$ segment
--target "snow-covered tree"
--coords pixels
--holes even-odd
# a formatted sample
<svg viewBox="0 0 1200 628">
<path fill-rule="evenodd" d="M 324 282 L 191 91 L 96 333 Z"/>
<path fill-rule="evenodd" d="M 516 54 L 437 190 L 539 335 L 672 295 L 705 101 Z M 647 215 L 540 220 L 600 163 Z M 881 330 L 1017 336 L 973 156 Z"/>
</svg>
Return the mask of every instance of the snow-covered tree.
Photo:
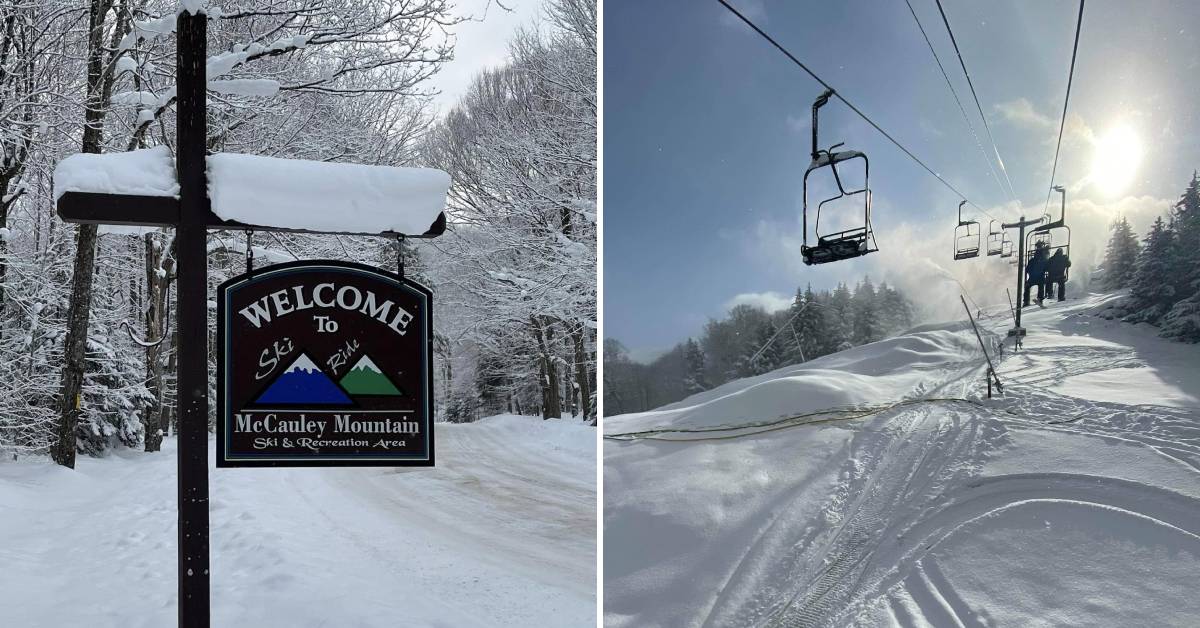
<svg viewBox="0 0 1200 628">
<path fill-rule="evenodd" d="M 1170 260 L 1173 248 L 1174 234 L 1159 216 L 1155 221 L 1148 235 L 1138 258 L 1133 277 L 1131 295 L 1131 302 L 1128 309 L 1131 313 L 1124 319 L 1133 322 L 1157 323 L 1167 312 L 1175 300 L 1175 290 Z"/>
<path fill-rule="evenodd" d="M 746 304 L 739 304 L 731 309 L 727 318 L 706 324 L 702 341 L 704 352 L 709 359 L 709 380 L 713 382 L 724 382 L 736 378 L 745 376 L 753 370 L 749 365 L 749 358 L 762 346 L 758 341 L 760 329 L 768 323 L 770 316 L 762 309 Z"/>
<path fill-rule="evenodd" d="M 848 340 L 846 320 L 853 320 L 854 292 L 840 283 L 834 292 L 813 290 L 811 286 L 797 290 L 792 305 L 787 309 L 771 314 L 758 307 L 742 303 L 733 307 L 725 318 L 708 320 L 699 340 L 682 342 L 648 363 L 634 362 L 620 342 L 610 338 L 605 341 L 605 407 L 608 414 L 643 411 L 676 401 L 698 390 L 682 385 L 691 383 L 696 364 L 704 364 L 705 390 L 734 379 L 757 375 L 855 346 Z M 912 307 L 907 298 L 896 289 L 883 284 L 874 289 L 880 338 L 905 330 L 912 325 Z M 689 347 L 694 343 L 698 352 Z"/>
<path fill-rule="evenodd" d="M 870 343 L 882 338 L 883 330 L 879 315 L 876 291 L 869 277 L 865 277 L 855 290 L 852 299 L 853 321 L 851 341 L 856 345 Z"/>
<path fill-rule="evenodd" d="M 0 330 L 0 375 L 13 393 L 0 399 L 0 451 L 47 452 L 57 440 L 65 463 L 77 449 L 91 453 L 119 444 L 158 449 L 158 434 L 171 432 L 175 361 L 174 297 L 175 262 L 171 230 L 157 229 L 135 236 L 64 224 L 54 215 L 51 175 L 56 162 L 74 152 L 114 152 L 174 143 L 174 31 L 178 2 L 157 0 L 131 4 L 108 0 L 71 4 L 39 0 L 0 5 Z M 431 165 L 426 137 L 436 121 L 429 107 L 433 91 L 427 81 L 452 54 L 454 24 L 463 20 L 445 0 L 217 1 L 207 2 L 209 55 L 209 150 L 385 165 Z M 481 119 L 478 127 L 538 168 L 539 177 L 513 178 L 504 198 L 542 199 L 546 216 L 569 216 L 573 230 L 528 231 L 526 241 L 552 245 L 561 271 L 538 274 L 561 299 L 542 330 L 563 407 L 585 413 L 595 393 L 594 301 L 595 3 L 555 0 L 544 8 L 548 26 L 528 31 L 513 41 L 513 80 L 528 97 L 506 117 Z M 470 319 L 492 293 L 470 294 L 445 278 L 471 262 L 446 263 L 443 250 L 378 238 L 269 233 L 254 235 L 255 266 L 306 258 L 337 258 L 394 268 L 399 246 L 405 250 L 406 273 L 436 290 L 436 408 L 474 419 L 481 410 L 543 411 L 541 374 L 531 352 L 530 318 Z M 245 269 L 246 233 L 210 232 L 210 288 Z M 441 240 L 453 251 L 455 238 L 489 239 L 497 232 L 454 228 Z M 455 182 L 469 180 L 474 171 L 449 169 Z"/>
<path fill-rule="evenodd" d="M 753 375 L 761 374 L 775 370 L 786 364 L 785 348 L 779 339 L 779 330 L 773 321 L 769 321 L 760 328 L 754 342 L 751 346 L 753 351 L 744 359 L 744 371 Z"/>
<path fill-rule="evenodd" d="M 824 306 L 819 303 L 810 283 L 802 292 L 797 291 L 797 295 L 789 311 L 789 316 L 795 316 L 792 322 L 793 342 L 799 350 L 789 358 L 796 363 L 814 359 L 826 353 L 827 321 L 826 316 L 822 310 Z M 784 330 L 784 336 L 790 335 L 788 330 Z"/>
<path fill-rule="evenodd" d="M 902 332 L 913 326 L 913 310 L 912 305 L 904 295 L 894 288 L 883 282 L 877 292 L 877 312 L 881 324 L 882 338 Z"/>
<path fill-rule="evenodd" d="M 1174 274 L 1175 296 L 1178 300 L 1163 318 L 1161 334 L 1165 337 L 1190 342 L 1200 342 L 1200 177 L 1195 172 L 1180 200 L 1173 209 L 1172 222 L 1175 234 L 1170 262 L 1171 269 Z"/>
<path fill-rule="evenodd" d="M 852 301 L 852 294 L 848 286 L 840 282 L 829 298 L 827 306 L 824 311 L 826 315 L 826 327 L 828 331 L 824 353 L 831 353 L 843 350 L 853 345 L 855 313 Z"/>
<path fill-rule="evenodd" d="M 691 337 L 686 341 L 685 356 L 687 371 L 684 386 L 689 394 L 701 392 L 710 388 L 707 378 L 704 354 L 698 343 Z"/>
<path fill-rule="evenodd" d="M 1128 287 L 1132 280 L 1140 247 L 1136 236 L 1125 217 L 1122 216 L 1111 225 L 1112 234 L 1108 243 L 1103 265 L 1105 271 L 1104 278 L 1104 287 L 1111 290 Z"/>
<path fill-rule="evenodd" d="M 450 207 L 455 235 L 436 244 L 440 254 L 435 281 L 452 288 L 468 310 L 467 327 L 455 334 L 502 369 L 513 395 L 533 385 L 540 392 L 537 404 L 545 418 L 559 417 L 565 408 L 577 408 L 588 420 L 595 417 L 596 241 L 596 129 L 594 4 L 557 1 L 548 3 L 549 31 L 520 33 L 511 45 L 512 62 L 479 75 L 466 95 L 429 136 L 424 146 L 432 162 L 453 174 Z"/>
</svg>

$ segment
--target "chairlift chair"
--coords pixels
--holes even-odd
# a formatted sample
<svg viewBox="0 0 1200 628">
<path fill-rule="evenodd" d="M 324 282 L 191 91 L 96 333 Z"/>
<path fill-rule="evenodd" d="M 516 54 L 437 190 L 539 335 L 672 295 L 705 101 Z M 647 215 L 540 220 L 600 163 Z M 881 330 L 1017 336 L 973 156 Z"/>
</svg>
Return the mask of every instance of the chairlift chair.
<svg viewBox="0 0 1200 628">
<path fill-rule="evenodd" d="M 1000 256 L 1002 258 L 1009 258 L 1013 256 L 1014 252 L 1014 246 L 1006 231 L 1003 235 L 1001 244 L 1002 246 Z"/>
<path fill-rule="evenodd" d="M 963 221 L 962 216 L 962 206 L 968 202 L 964 199 L 958 206 L 958 223 L 955 229 L 954 254 L 954 260 L 962 260 L 977 257 L 980 251 L 981 233 L 978 221 Z"/>
<path fill-rule="evenodd" d="M 1026 251 L 1025 252 L 1028 261 L 1036 251 L 1038 245 L 1043 244 L 1049 247 L 1053 247 L 1053 241 L 1052 234 L 1047 231 L 1040 232 L 1036 230 L 1032 231 L 1027 239 Z"/>
<path fill-rule="evenodd" d="M 1049 254 L 1053 255 L 1055 251 L 1060 250 L 1069 258 L 1070 254 L 1071 230 L 1069 226 L 1065 224 L 1065 190 L 1061 185 L 1056 185 L 1051 189 L 1060 192 L 1062 200 L 1060 214 L 1060 218 L 1056 221 L 1051 221 L 1047 213 L 1046 223 L 1033 229 L 1031 233 L 1030 256 L 1032 252 L 1032 247 L 1036 245 L 1033 241 L 1045 241 L 1049 249 Z M 1065 230 L 1065 243 L 1055 244 L 1053 234 L 1056 229 L 1060 234 Z M 1066 272 L 1069 279 L 1069 267 Z"/>
<path fill-rule="evenodd" d="M 871 224 L 871 192 L 869 188 L 869 161 L 864 153 L 852 150 L 835 152 L 843 143 L 835 144 L 827 149 L 818 149 L 818 111 L 833 94 L 833 90 L 826 90 L 812 104 L 812 141 L 811 162 L 803 177 L 803 224 L 802 259 L 807 266 L 843 260 L 867 254 L 878 250 Z M 827 203 L 858 194 L 863 194 L 864 226 L 822 235 L 820 228 L 821 210 Z M 816 207 L 813 233 L 817 240 L 814 246 L 808 246 L 808 232 L 809 204 L 807 186 L 809 175 L 816 170 L 826 167 L 830 169 L 838 189 L 838 194 L 819 202 Z M 847 162 L 860 158 L 863 163 L 864 182 L 862 189 L 845 190 L 836 164 Z"/>
<path fill-rule="evenodd" d="M 994 227 L 996 221 L 992 219 L 989 223 L 989 230 L 986 254 L 988 256 L 993 256 L 1002 255 L 1005 235 L 1003 229 L 997 230 Z"/>
</svg>

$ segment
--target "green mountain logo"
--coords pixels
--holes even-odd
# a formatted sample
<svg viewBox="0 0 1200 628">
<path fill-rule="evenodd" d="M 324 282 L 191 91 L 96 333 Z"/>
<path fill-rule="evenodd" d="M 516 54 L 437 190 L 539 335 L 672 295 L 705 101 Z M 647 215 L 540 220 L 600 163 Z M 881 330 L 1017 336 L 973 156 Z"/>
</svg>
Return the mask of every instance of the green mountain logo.
<svg viewBox="0 0 1200 628">
<path fill-rule="evenodd" d="M 403 394 L 381 371 L 377 366 L 365 353 L 353 367 L 342 378 L 339 383 L 346 392 L 352 395 L 402 396 Z"/>
</svg>

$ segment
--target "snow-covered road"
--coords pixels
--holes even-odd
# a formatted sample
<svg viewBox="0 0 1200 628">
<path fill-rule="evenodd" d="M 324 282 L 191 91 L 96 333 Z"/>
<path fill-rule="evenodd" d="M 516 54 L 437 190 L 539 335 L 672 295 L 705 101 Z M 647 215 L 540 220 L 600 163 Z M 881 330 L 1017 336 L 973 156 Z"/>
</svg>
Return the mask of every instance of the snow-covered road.
<svg viewBox="0 0 1200 628">
<path fill-rule="evenodd" d="M 211 472 L 213 626 L 360 627 L 425 626 L 593 626 L 595 619 L 595 429 L 581 424 L 520 417 L 496 417 L 472 425 L 438 425 L 438 466 L 433 469 L 227 469 Z M 169 439 L 158 456 L 125 451 L 103 459 L 81 458 L 74 472 L 39 461 L 0 464 L 0 626 L 55 627 L 70 625 L 159 628 L 175 624 L 175 439 Z"/>
<path fill-rule="evenodd" d="M 656 412 L 608 419 L 606 434 L 664 426 L 691 430 L 819 411 L 831 399 L 842 405 L 872 406 L 870 416 L 752 434 L 739 429 L 735 439 L 686 443 L 645 440 L 605 442 L 606 623 L 611 626 L 1127 626 L 1194 626 L 1200 619 L 1200 602 L 1191 591 L 1200 573 L 1200 407 L 1195 372 L 1200 366 L 1200 347 L 1167 343 L 1148 331 L 1086 315 L 1109 297 L 1100 295 L 1025 313 L 1029 336 L 1021 354 L 1007 353 L 998 370 L 1008 384 L 1004 398 L 983 399 L 982 358 L 967 329 L 954 325 L 917 329 L 915 333 L 717 388 Z M 1010 322 L 997 315 L 984 324 L 1001 335 Z M 887 408 L 891 401 L 931 398 L 970 400 L 919 402 Z M 664 439 L 697 438 L 696 431 L 658 434 Z"/>
</svg>

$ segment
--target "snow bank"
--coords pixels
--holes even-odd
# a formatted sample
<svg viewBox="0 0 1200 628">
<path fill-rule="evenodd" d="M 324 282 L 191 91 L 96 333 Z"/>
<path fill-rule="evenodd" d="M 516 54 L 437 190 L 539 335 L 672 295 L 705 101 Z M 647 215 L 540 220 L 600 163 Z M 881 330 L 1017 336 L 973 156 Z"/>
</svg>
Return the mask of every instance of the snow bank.
<svg viewBox="0 0 1200 628">
<path fill-rule="evenodd" d="M 1164 343 L 1134 327 L 1081 315 L 1106 297 L 1090 298 L 1024 311 L 1028 336 L 1020 353 L 1007 352 L 997 364 L 1006 392 L 990 400 L 983 396 L 979 351 L 969 327 L 926 326 L 899 337 L 717 388 L 654 412 L 605 418 L 606 432 L 625 432 L 659 423 L 697 425 L 735 422 L 738 417 L 769 420 L 771 411 L 794 413 L 832 402 L 884 401 L 906 396 L 970 398 L 972 403 L 932 402 L 902 406 L 865 418 L 742 434 L 720 440 L 609 440 L 604 443 L 605 625 L 614 628 L 685 626 L 861 626 L 1192 625 L 1200 610 L 1193 584 L 1200 574 L 1200 413 L 1176 406 L 1200 393 L 1200 347 Z M 984 332 L 1001 333 L 1012 324 L 1007 318 L 987 318 Z"/>
<path fill-rule="evenodd" d="M 444 207 L 451 179 L 448 174 L 437 169 L 391 167 L 310 161 L 223 153 L 208 157 L 209 190 L 213 212 L 223 219 L 257 225 L 319 231 L 374 233 L 388 231 L 417 235 L 427 231 Z"/>
<path fill-rule="evenodd" d="M 862 346 L 797 365 L 789 366 L 760 376 L 736 380 L 653 411 L 607 418 L 604 423 L 607 433 L 632 431 L 662 427 L 707 427 L 754 420 L 766 420 L 808 412 L 870 403 L 874 404 L 901 399 L 910 394 L 922 381 L 930 380 L 939 365 L 984 364 L 977 340 L 960 322 L 925 327 L 922 331 Z"/>
<path fill-rule="evenodd" d="M 155 196 L 161 197 L 178 195 L 179 191 L 172 154 L 165 145 L 152 148 L 119 153 L 99 154 L 89 154 L 83 153 L 72 155 L 59 162 L 54 171 L 54 187 L 56 200 L 66 192 L 79 192 Z"/>
<path fill-rule="evenodd" d="M 476 430 L 487 430 L 498 436 L 538 450 L 560 452 L 565 455 L 594 459 L 596 448 L 596 429 L 580 419 L 567 416 L 559 420 L 544 420 L 538 417 L 505 414 L 486 418 L 471 424 L 439 424 L 438 429 L 463 429 L 464 425 Z"/>
</svg>

